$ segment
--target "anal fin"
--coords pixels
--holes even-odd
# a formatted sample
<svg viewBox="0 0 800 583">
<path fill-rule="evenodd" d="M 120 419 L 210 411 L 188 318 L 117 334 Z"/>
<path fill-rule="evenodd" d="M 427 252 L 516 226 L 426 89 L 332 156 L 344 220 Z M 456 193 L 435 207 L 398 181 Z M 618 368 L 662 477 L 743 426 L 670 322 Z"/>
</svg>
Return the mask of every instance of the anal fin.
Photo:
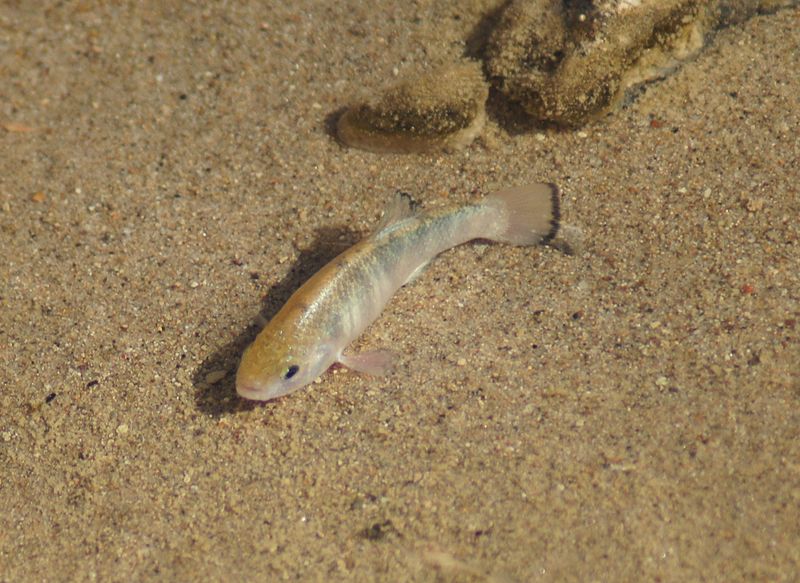
<svg viewBox="0 0 800 583">
<path fill-rule="evenodd" d="M 407 285 L 411 283 L 419 277 L 425 270 L 428 266 L 430 262 L 425 262 L 417 267 L 409 276 L 402 285 Z"/>
</svg>

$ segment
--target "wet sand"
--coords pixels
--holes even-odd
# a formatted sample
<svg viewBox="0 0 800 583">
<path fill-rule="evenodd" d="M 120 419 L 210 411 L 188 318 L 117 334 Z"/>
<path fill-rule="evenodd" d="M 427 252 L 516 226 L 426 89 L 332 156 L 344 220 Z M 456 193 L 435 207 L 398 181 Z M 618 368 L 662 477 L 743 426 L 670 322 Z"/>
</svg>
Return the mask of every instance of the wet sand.
<svg viewBox="0 0 800 583">
<path fill-rule="evenodd" d="M 336 113 L 365 88 L 380 86 L 404 69 L 458 57 L 486 2 L 457 13 L 454 3 L 308 5 L 269 9 L 252 2 L 212 9 L 181 3 L 147 2 L 125 8 L 69 2 L 38 10 L 22 4 L 0 7 L 0 381 L 0 581 L 119 580 L 591 581 L 794 580 L 800 570 L 800 366 L 800 10 L 786 10 L 719 33 L 704 52 L 669 78 L 646 87 L 636 101 L 579 131 L 517 131 L 491 116 L 483 138 L 456 154 L 391 156 L 344 149 L 329 134 Z M 564 220 L 584 229 L 585 246 L 572 257 L 553 249 L 470 244 L 441 255 L 417 281 L 400 292 L 355 348 L 389 347 L 399 354 L 399 371 L 386 379 L 335 370 L 304 391 L 265 405 L 243 402 L 234 394 L 233 375 L 241 349 L 253 338 L 258 313 L 268 316 L 317 268 L 369 230 L 396 189 L 408 191 L 428 206 L 467 200 L 497 188 L 537 181 L 554 181 L 562 187 Z"/>
</svg>

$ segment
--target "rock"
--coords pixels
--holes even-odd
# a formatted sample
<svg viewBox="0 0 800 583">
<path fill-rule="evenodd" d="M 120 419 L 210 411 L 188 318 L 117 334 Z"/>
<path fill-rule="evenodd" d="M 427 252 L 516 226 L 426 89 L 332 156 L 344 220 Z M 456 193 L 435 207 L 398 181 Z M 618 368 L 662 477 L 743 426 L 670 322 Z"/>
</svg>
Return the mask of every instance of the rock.
<svg viewBox="0 0 800 583">
<path fill-rule="evenodd" d="M 480 133 L 486 120 L 485 105 L 488 95 L 488 85 L 484 79 L 479 64 L 471 60 L 441 67 L 423 73 L 413 73 L 386 89 L 375 99 L 356 104 L 346 110 L 339 119 L 337 129 L 339 139 L 346 145 L 370 151 L 404 153 L 457 150 L 466 146 Z"/>
</svg>

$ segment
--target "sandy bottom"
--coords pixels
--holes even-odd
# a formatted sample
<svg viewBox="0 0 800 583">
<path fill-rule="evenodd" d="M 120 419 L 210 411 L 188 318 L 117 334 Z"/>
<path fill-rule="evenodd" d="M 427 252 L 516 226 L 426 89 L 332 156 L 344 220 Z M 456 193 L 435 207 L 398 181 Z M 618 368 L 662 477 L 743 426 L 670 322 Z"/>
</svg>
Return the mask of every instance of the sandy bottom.
<svg viewBox="0 0 800 583">
<path fill-rule="evenodd" d="M 268 8 L 255 1 L 215 8 L 168 2 L 132 3 L 127 9 L 81 3 L 6 3 L 0 17 L 0 581 L 131 580 L 583 581 L 794 580 L 800 569 L 800 10 L 783 11 L 719 33 L 704 53 L 667 80 L 648 86 L 637 101 L 578 132 L 513 132 L 491 118 L 483 139 L 452 155 L 388 156 L 343 149 L 329 136 L 332 115 L 366 87 L 378 87 L 406 68 L 458 56 L 479 15 L 480 2 L 459 13 L 455 3 L 352 2 Z M 354 348 L 388 347 L 400 354 L 400 369 L 390 378 L 372 378 L 339 369 L 300 393 L 263 405 L 242 402 L 233 391 L 233 372 L 259 312 L 269 315 L 319 266 L 370 229 L 395 189 L 406 190 L 429 206 L 469 199 L 496 188 L 536 181 L 561 184 L 565 220 L 584 229 L 584 250 L 570 257 L 554 249 L 472 244 L 444 253 L 414 284 L 402 290 Z"/>
</svg>

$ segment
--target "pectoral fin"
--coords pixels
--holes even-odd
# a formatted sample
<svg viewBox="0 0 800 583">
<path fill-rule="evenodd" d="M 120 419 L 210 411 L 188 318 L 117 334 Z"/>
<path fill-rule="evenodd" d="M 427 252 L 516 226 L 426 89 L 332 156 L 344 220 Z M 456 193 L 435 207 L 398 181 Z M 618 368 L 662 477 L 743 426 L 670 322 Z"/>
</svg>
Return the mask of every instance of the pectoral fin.
<svg viewBox="0 0 800 583">
<path fill-rule="evenodd" d="M 343 355 L 339 358 L 339 362 L 348 368 L 356 371 L 376 376 L 385 376 L 392 370 L 395 359 L 393 352 L 385 350 L 376 350 L 363 352 L 357 354 Z"/>
</svg>

